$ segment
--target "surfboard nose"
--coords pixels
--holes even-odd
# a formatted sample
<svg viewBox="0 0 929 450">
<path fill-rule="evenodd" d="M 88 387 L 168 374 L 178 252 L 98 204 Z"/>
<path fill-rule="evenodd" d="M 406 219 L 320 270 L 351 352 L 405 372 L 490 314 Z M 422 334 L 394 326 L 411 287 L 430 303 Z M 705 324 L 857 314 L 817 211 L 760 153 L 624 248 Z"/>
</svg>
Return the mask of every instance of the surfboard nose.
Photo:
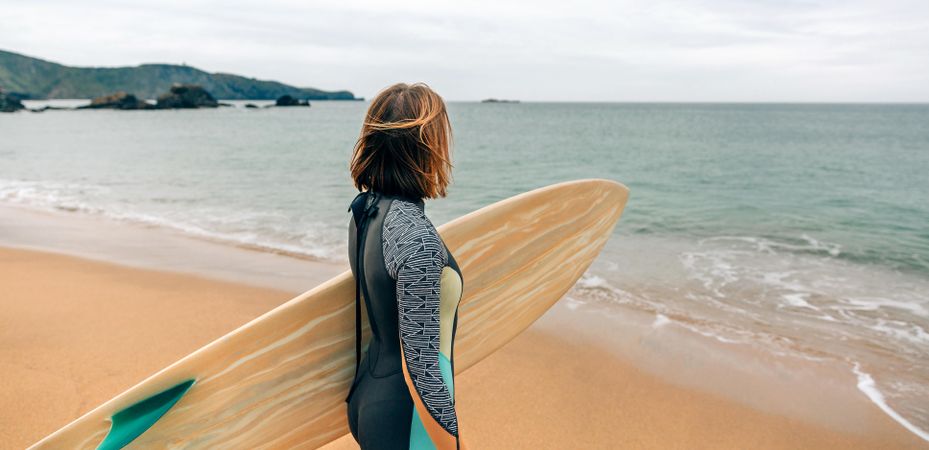
<svg viewBox="0 0 929 450">
<path fill-rule="evenodd" d="M 616 221 L 624 209 L 628 200 L 630 190 L 627 186 L 615 180 L 600 178 L 588 178 L 574 181 L 590 188 L 602 191 L 606 204 L 612 206 L 616 213 Z"/>
</svg>

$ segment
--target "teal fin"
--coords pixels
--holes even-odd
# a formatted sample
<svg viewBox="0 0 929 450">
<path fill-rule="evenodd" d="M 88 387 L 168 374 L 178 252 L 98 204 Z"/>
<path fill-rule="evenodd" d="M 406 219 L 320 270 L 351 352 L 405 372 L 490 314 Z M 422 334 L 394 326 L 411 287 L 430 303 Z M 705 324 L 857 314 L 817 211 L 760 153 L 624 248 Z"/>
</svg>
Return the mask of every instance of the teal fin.
<svg viewBox="0 0 929 450">
<path fill-rule="evenodd" d="M 143 400 L 116 413 L 111 418 L 112 424 L 108 434 L 97 448 L 97 450 L 117 450 L 122 448 L 146 431 L 164 415 L 190 388 L 196 380 L 191 379 Z"/>
</svg>

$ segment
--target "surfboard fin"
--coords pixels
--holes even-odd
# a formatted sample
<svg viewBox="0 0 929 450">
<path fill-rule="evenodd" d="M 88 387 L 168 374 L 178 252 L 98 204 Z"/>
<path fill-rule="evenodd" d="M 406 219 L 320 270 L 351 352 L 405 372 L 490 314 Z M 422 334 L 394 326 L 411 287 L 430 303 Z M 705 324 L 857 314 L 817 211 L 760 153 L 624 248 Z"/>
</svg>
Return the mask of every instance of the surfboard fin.
<svg viewBox="0 0 929 450">
<path fill-rule="evenodd" d="M 155 423 L 185 394 L 194 383 L 195 379 L 190 379 L 132 405 L 114 414 L 111 418 L 112 425 L 109 432 L 96 450 L 117 450 L 122 448 L 146 431 Z"/>
</svg>

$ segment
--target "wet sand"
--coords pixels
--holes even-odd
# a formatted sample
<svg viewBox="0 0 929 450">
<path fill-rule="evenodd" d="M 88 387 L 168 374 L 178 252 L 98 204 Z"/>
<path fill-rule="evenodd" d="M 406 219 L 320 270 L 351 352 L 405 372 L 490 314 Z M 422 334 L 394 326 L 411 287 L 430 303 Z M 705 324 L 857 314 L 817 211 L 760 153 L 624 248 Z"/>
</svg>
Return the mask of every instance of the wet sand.
<svg viewBox="0 0 929 450">
<path fill-rule="evenodd" d="M 243 285 L 194 275 L 145 269 L 32 250 L 0 248 L 0 448 L 23 448 L 183 356 L 292 297 L 296 292 Z M 545 324 L 554 322 L 548 315 L 493 355 L 456 377 L 461 431 L 473 449 L 520 448 L 925 448 L 925 444 L 874 408 L 865 415 L 870 426 L 851 431 L 787 415 L 763 411 L 717 394 L 673 383 L 637 368 L 631 362 L 587 343 L 584 335 L 557 335 Z M 357 448 L 349 435 L 325 447 L 330 450 Z"/>
</svg>

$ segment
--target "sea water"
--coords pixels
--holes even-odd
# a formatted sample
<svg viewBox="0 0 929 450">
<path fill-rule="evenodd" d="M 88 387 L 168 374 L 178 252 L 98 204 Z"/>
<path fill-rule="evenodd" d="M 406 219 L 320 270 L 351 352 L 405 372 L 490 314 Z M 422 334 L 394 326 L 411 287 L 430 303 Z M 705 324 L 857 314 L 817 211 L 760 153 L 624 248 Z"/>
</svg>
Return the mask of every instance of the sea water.
<svg viewBox="0 0 929 450">
<path fill-rule="evenodd" d="M 625 212 L 604 252 L 570 293 L 574 305 L 613 305 L 654 314 L 656 326 L 682 327 L 725 344 L 753 346 L 775 354 L 843 365 L 855 378 L 860 391 L 911 432 L 929 438 L 929 105 L 454 103 L 448 105 L 454 133 L 454 180 L 447 199 L 427 201 L 427 213 L 437 225 L 490 203 L 550 183 L 595 176 L 624 182 L 632 192 Z M 347 167 L 367 102 L 315 102 L 311 108 L 246 109 L 241 101 L 233 107 L 182 111 L 52 111 L 0 115 L 0 202 L 169 227 L 197 236 L 310 258 L 346 261 L 348 203 L 354 195 Z"/>
</svg>

